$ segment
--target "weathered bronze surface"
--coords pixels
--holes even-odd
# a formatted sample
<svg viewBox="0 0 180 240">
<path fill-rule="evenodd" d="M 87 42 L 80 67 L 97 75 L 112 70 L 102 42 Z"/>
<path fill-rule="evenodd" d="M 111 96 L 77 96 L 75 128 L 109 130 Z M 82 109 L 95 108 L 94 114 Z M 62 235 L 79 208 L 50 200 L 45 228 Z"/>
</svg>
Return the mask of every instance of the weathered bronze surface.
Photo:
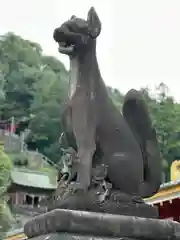
<svg viewBox="0 0 180 240">
<path fill-rule="evenodd" d="M 101 76 L 96 56 L 96 39 L 99 35 L 101 31 L 101 23 L 95 9 L 91 8 L 88 13 L 87 20 L 80 19 L 74 16 L 69 20 L 65 22 L 58 28 L 54 32 L 54 39 L 59 45 L 59 52 L 70 56 L 70 97 L 68 105 L 64 115 L 69 143 L 78 152 L 79 161 L 77 169 L 77 176 L 76 181 L 70 184 L 77 189 L 82 189 L 86 192 L 91 187 L 92 179 L 92 164 L 96 165 L 96 158 L 92 158 L 101 151 L 101 162 L 107 166 L 107 176 L 105 180 L 112 184 L 112 188 L 118 189 L 122 192 L 130 195 L 134 195 L 142 197 L 148 197 L 156 193 L 159 188 L 161 180 L 161 169 L 160 156 L 155 131 L 152 125 L 146 105 L 140 92 L 134 90 L 130 90 L 125 97 L 123 108 L 123 116 L 120 112 L 114 105 L 108 94 L 106 87 Z"/>
</svg>

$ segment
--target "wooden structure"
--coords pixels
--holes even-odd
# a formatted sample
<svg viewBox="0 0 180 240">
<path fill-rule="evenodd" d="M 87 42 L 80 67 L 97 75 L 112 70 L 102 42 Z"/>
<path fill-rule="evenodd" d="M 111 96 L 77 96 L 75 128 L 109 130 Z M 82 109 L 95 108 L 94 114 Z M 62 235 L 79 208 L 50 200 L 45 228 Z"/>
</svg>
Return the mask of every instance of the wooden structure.
<svg viewBox="0 0 180 240">
<path fill-rule="evenodd" d="M 177 161 L 177 160 L 172 163 L 170 171 L 171 173 L 171 181 L 167 183 L 162 184 L 160 189 L 158 193 L 151 197 L 152 198 L 145 199 L 145 202 L 149 204 L 158 206 L 159 210 L 160 218 L 165 219 L 171 219 L 180 222 L 180 161 Z"/>
<path fill-rule="evenodd" d="M 180 181 L 171 181 L 173 182 L 169 182 L 162 185 L 159 192 L 152 197 L 147 199 L 145 199 L 146 203 L 158 206 L 159 210 L 160 218 L 165 219 L 171 219 L 180 222 Z"/>
<path fill-rule="evenodd" d="M 8 190 L 9 200 L 9 205 L 12 212 L 14 216 L 15 223 L 10 232 L 8 232 L 6 240 L 23 240 L 28 239 L 23 232 L 23 229 L 19 229 L 19 226 L 23 227 L 26 222 L 34 216 L 43 213 L 47 211 L 47 207 L 43 204 L 43 200 L 57 188 L 56 174 L 52 177 L 47 174 L 25 169 L 18 169 L 14 168 L 11 172 L 12 183 Z"/>
<path fill-rule="evenodd" d="M 28 170 L 26 169 L 13 169 L 11 172 L 12 183 L 8 190 L 9 196 L 10 197 L 9 201 L 9 205 L 10 205 L 13 212 L 17 210 L 20 214 L 21 213 L 29 215 L 29 214 L 33 215 L 37 213 L 41 213 L 46 211 L 46 207 L 44 205 L 44 207 L 39 203 L 43 202 L 43 199 L 54 191 L 57 187 L 57 185 L 56 176 L 52 176 L 52 177 L 47 174 Z"/>
<path fill-rule="evenodd" d="M 7 233 L 7 235 L 5 239 L 3 240 L 26 240 L 27 238 L 28 237 L 24 234 L 23 229 L 24 228 L 20 228 L 20 229 L 13 230 Z"/>
</svg>

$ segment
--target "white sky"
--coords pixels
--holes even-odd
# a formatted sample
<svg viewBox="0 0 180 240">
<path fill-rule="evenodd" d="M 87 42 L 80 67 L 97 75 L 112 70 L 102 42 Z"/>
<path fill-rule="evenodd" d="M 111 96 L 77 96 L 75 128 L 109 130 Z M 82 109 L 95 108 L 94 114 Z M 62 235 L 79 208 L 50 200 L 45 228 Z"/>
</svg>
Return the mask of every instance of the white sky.
<svg viewBox="0 0 180 240">
<path fill-rule="evenodd" d="M 180 1 L 178 0 L 77 0 L 0 0 L 1 5 L 0 24 L 0 35 L 10 31 L 20 35 L 25 38 L 35 41 L 41 44 L 45 54 L 54 55 L 64 62 L 65 66 L 69 69 L 69 63 L 68 58 L 58 53 L 57 46 L 52 37 L 54 28 L 58 26 L 72 15 L 85 18 L 90 7 L 94 6 L 102 22 L 102 32 L 98 39 L 97 54 L 102 75 L 106 84 L 110 85 L 117 88 L 124 93 L 133 87 L 137 89 L 143 86 L 148 86 L 153 88 L 162 81 L 169 86 L 171 94 L 178 100 L 180 100 Z"/>
</svg>

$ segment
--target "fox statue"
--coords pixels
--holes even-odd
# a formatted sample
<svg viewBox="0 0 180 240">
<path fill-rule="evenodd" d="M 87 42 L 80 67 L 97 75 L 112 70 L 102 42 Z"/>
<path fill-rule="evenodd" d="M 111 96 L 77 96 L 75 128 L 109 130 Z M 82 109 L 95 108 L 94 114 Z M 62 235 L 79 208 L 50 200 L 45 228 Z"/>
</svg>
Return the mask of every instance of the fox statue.
<svg viewBox="0 0 180 240">
<path fill-rule="evenodd" d="M 96 55 L 96 40 L 101 31 L 101 23 L 95 9 L 91 6 L 86 20 L 73 16 L 54 31 L 54 39 L 59 45 L 59 52 L 68 55 L 70 60 L 70 96 L 69 103 L 64 116 L 66 121 L 67 135 L 74 137 L 75 144 L 68 143 L 78 152 L 79 162 L 76 183 L 77 187 L 86 190 L 90 187 L 92 170 L 93 157 L 98 145 L 103 155 L 103 162 L 107 167 L 107 176 L 114 189 L 118 189 L 127 194 L 139 196 L 143 198 L 151 196 L 157 192 L 160 186 L 161 180 L 161 167 L 160 154 L 155 129 L 153 128 L 147 107 L 140 92 L 132 89 L 126 94 L 121 114 L 114 104 L 109 96 L 104 82 L 101 76 Z"/>
</svg>

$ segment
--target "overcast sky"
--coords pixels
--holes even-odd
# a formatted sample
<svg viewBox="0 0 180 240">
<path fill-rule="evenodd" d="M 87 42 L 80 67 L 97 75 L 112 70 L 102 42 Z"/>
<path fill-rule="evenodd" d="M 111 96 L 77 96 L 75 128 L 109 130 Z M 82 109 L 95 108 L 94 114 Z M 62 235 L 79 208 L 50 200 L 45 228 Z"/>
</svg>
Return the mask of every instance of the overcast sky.
<svg viewBox="0 0 180 240">
<path fill-rule="evenodd" d="M 139 88 L 145 86 L 153 88 L 161 82 L 163 82 L 169 86 L 171 94 L 178 100 L 180 100 L 180 1 L 178 0 L 76 0 L 0 0 L 1 5 L 0 24 L 0 35 L 10 31 L 20 35 L 25 38 L 35 41 L 41 44 L 45 54 L 54 55 L 64 62 L 65 66 L 69 69 L 69 63 L 68 58 L 58 53 L 58 48 L 52 37 L 54 28 L 58 26 L 72 15 L 85 18 L 90 7 L 94 6 L 102 22 L 102 32 L 98 39 L 97 54 L 102 75 L 106 84 L 110 85 L 119 89 L 123 93 L 127 92 L 130 88 Z"/>
</svg>

